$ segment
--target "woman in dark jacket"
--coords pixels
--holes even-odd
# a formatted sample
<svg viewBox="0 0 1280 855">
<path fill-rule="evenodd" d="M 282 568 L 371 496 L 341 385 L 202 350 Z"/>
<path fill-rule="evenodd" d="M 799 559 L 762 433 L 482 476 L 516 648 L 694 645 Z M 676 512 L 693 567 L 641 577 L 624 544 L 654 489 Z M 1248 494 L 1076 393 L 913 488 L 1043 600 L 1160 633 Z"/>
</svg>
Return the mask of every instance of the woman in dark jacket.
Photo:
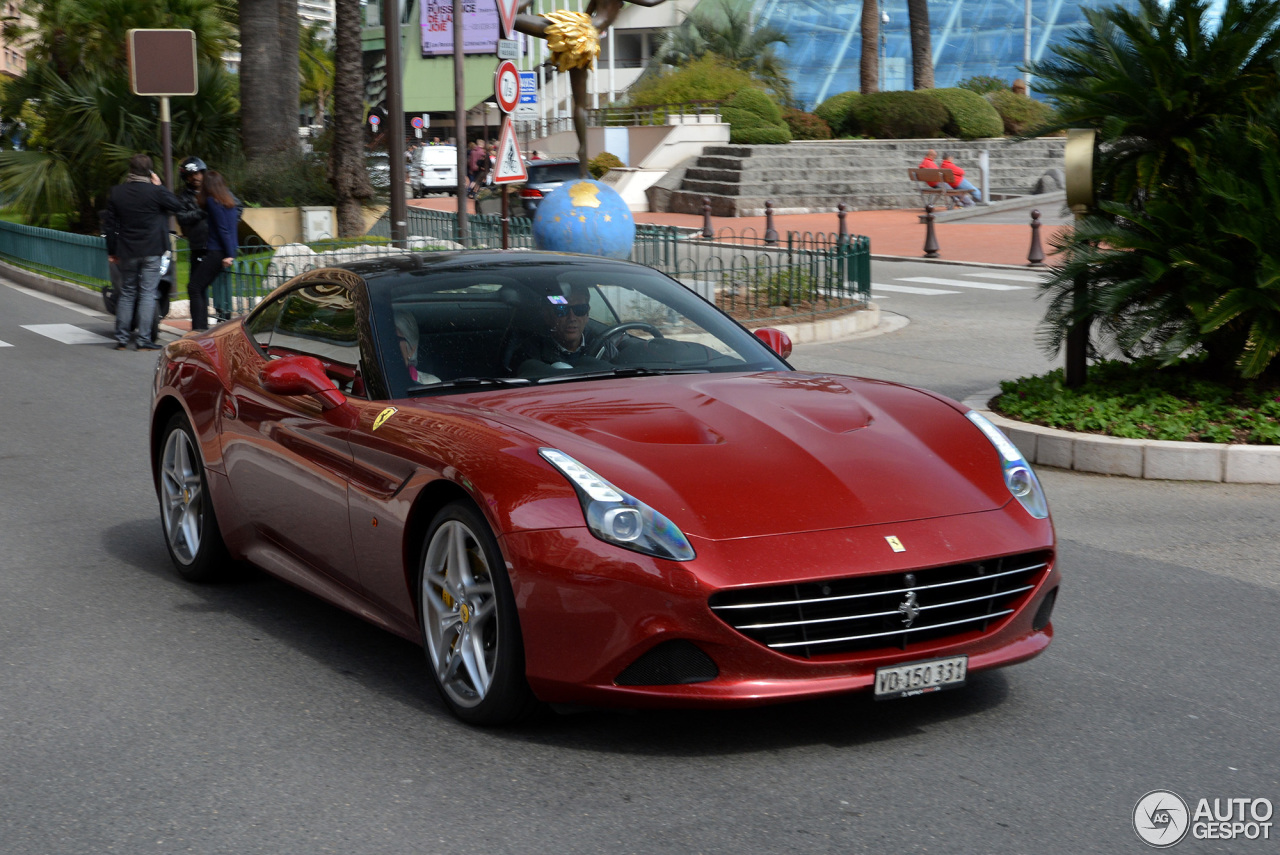
<svg viewBox="0 0 1280 855">
<path fill-rule="evenodd" d="M 207 170 L 200 193 L 202 203 L 208 214 L 209 224 L 208 247 L 202 267 L 208 266 L 211 271 L 210 282 L 220 273 L 230 268 L 235 259 L 238 243 L 238 223 L 240 212 L 239 203 L 229 189 L 222 175 L 214 170 Z M 224 289 L 215 289 L 216 311 L 220 320 L 226 320 L 230 315 L 229 295 L 224 296 L 220 292 Z"/>
</svg>

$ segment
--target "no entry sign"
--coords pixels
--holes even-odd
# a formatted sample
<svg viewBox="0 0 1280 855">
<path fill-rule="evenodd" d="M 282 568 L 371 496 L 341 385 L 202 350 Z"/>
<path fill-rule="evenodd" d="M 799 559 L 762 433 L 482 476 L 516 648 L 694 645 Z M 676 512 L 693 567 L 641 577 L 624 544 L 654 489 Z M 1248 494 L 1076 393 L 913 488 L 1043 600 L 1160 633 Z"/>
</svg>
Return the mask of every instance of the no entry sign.
<svg viewBox="0 0 1280 855">
<path fill-rule="evenodd" d="M 499 108 L 505 113 L 510 114 L 515 110 L 519 102 L 521 86 L 519 73 L 515 64 L 508 60 L 500 63 L 495 73 L 495 95 Z"/>
</svg>

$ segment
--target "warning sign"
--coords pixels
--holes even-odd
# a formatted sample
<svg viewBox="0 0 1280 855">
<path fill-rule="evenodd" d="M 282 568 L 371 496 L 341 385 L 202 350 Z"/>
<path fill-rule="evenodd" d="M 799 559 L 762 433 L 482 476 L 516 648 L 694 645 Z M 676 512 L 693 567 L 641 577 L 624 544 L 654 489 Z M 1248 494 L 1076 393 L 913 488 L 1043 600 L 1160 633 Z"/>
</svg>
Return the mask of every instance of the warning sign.
<svg viewBox="0 0 1280 855">
<path fill-rule="evenodd" d="M 492 179 L 494 183 L 514 183 L 526 181 L 528 176 L 524 160 L 518 147 L 511 115 L 506 115 L 504 121 L 498 144 L 495 170 Z"/>
</svg>

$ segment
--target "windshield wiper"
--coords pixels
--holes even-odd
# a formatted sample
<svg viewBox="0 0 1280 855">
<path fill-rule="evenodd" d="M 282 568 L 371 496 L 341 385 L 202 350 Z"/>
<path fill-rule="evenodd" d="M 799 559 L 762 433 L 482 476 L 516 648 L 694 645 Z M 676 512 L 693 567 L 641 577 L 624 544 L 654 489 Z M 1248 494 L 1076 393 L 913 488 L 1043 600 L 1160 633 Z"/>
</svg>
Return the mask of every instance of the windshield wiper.
<svg viewBox="0 0 1280 855">
<path fill-rule="evenodd" d="M 567 373 L 538 378 L 537 383 L 560 382 L 574 380 L 606 379 L 628 377 L 710 373 L 710 369 L 704 368 L 651 368 L 636 366 L 599 371 L 576 373 Z"/>
<path fill-rule="evenodd" d="M 531 385 L 532 381 L 526 378 L 474 377 L 464 377 L 451 380 L 428 384 L 415 384 L 410 386 L 408 391 L 412 393 L 442 389 L 449 389 L 494 386 L 524 386 Z"/>
</svg>

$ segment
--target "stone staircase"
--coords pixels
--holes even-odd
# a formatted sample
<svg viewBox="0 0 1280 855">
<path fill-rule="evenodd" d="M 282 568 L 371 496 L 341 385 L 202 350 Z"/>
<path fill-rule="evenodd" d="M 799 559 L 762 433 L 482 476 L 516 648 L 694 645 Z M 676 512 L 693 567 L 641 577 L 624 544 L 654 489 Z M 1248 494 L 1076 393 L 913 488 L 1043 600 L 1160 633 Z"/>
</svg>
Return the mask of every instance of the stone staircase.
<svg viewBox="0 0 1280 855">
<path fill-rule="evenodd" d="M 1062 169 L 1065 138 L 1049 138 L 1017 142 L 1006 139 L 960 140 L 857 140 L 792 142 L 786 145 L 749 146 L 729 145 L 708 146 L 700 156 L 682 164 L 648 190 L 650 210 L 702 214 L 704 198 L 710 200 L 713 217 L 763 216 L 766 201 L 771 201 L 777 214 L 830 212 L 843 202 L 849 210 L 921 207 L 921 196 L 907 176 L 907 168 L 917 166 L 928 149 L 948 152 L 975 185 L 981 187 L 979 152 L 989 151 L 990 173 L 987 184 L 1005 198 L 1021 193 L 1031 194 L 1047 172 Z"/>
</svg>

